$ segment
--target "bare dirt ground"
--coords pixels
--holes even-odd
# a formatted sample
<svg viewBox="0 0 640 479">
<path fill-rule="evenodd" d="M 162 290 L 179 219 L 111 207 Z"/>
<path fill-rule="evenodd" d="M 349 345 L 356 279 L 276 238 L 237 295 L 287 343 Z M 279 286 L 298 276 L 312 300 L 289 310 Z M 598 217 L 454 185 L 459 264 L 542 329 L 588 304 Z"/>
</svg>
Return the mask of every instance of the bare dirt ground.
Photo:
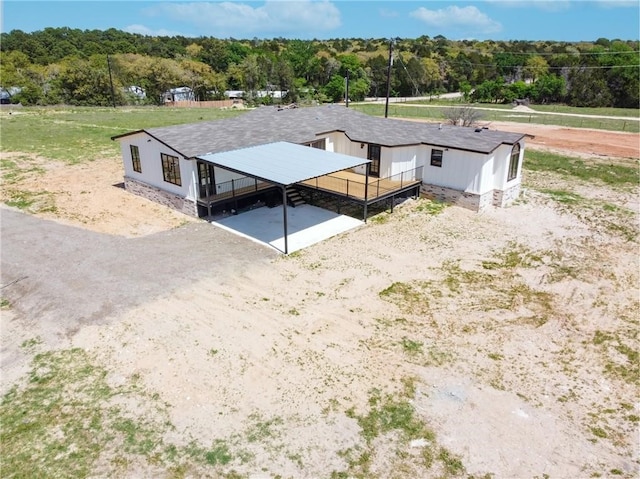
<svg viewBox="0 0 640 479">
<path fill-rule="evenodd" d="M 638 404 L 638 190 L 607 187 L 546 174 L 527 174 L 522 199 L 514 206 L 478 214 L 452 206 L 433 216 L 424 201 L 410 201 L 360 228 L 287 257 L 134 196 L 117 187 L 122 175 L 119 159 L 103 158 L 72 167 L 18 153 L 3 158 L 21 158 L 25 171 L 3 185 L 3 202 L 32 191 L 31 216 L 2 206 L 2 298 L 2 391 L 22 382 L 35 352 L 79 346 L 107 368 L 109 385 L 134 384 L 164 404 L 165 420 L 155 425 L 162 442 L 180 448 L 224 444 L 230 461 L 180 462 L 180 475 L 158 458 L 141 457 L 115 445 L 104 447 L 91 477 L 282 477 L 305 478 L 354 477 L 451 477 L 540 478 L 635 477 L 639 474 Z M 536 135 L 527 144 L 635 166 L 640 158 L 638 136 L 507 123 L 500 128 Z M 384 399 L 407 397 L 418 418 L 436 433 L 409 441 L 395 425 L 395 416 L 371 429 L 371 422 L 399 403 Z M 130 396 L 122 397 L 120 406 L 133 416 L 152 423 L 157 414 L 155 403 Z M 580 195 L 580 203 L 557 201 L 541 190 L 564 190 Z"/>
</svg>

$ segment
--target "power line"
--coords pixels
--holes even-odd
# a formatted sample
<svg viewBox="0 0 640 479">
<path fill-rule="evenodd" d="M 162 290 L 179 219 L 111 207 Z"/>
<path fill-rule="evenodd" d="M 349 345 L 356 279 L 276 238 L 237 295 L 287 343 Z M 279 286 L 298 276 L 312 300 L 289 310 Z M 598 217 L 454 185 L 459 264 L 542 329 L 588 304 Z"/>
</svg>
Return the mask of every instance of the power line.
<svg viewBox="0 0 640 479">
<path fill-rule="evenodd" d="M 546 52 L 499 52 L 491 53 L 495 56 L 496 54 L 538 56 L 568 55 L 575 56 L 602 55 L 619 55 L 630 54 L 635 53 L 636 54 L 640 53 L 640 50 L 635 50 L 631 51 L 614 51 L 604 52 L 558 52 L 554 53 Z M 479 51 L 475 51 L 471 53 L 483 53 Z"/>
<path fill-rule="evenodd" d="M 623 68 L 640 68 L 640 63 L 635 65 L 617 65 L 595 66 L 570 65 L 566 66 L 547 66 L 546 68 L 549 70 L 576 69 L 578 70 L 585 69 L 600 69 Z M 464 63 L 460 61 L 450 61 L 444 60 L 444 62 L 451 64 L 463 64 L 468 66 L 477 67 L 486 67 L 509 68 L 514 68 L 521 67 L 526 68 L 526 65 L 507 65 L 487 64 L 468 63 Z"/>
</svg>

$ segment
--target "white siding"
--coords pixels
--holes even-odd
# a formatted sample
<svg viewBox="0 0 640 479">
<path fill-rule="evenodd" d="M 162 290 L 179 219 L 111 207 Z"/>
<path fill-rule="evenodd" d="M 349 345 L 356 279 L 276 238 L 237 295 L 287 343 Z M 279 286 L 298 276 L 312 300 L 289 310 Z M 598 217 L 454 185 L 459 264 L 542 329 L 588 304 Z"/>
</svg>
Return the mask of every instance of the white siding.
<svg viewBox="0 0 640 479">
<path fill-rule="evenodd" d="M 244 175 L 230 171 L 226 169 L 218 167 L 214 167 L 214 172 L 215 180 L 216 184 L 224 183 L 229 181 L 246 177 L 246 175 Z"/>
<path fill-rule="evenodd" d="M 516 178 L 510 181 L 507 181 L 510 159 L 513 145 L 502 145 L 496 150 L 493 171 L 494 185 L 494 189 L 499 190 L 504 190 L 520 183 L 521 181 L 521 172 L 524 153 L 524 145 L 522 141 L 521 145 L 520 154 L 518 165 L 518 170 Z"/>
<path fill-rule="evenodd" d="M 423 183 L 441 186 L 469 193 L 482 194 L 493 189 L 492 170 L 492 156 L 465 151 L 426 146 L 425 166 L 423 172 Z M 431 149 L 443 149 L 442 167 L 430 166 Z"/>
<path fill-rule="evenodd" d="M 330 134 L 327 138 L 327 150 L 351 156 L 365 160 L 367 159 L 367 147 L 366 143 L 362 148 L 360 142 L 352 142 L 344 133 L 338 132 Z M 365 174 L 365 166 L 360 166 L 353 169 L 355 173 Z M 328 149 L 330 144 L 332 149 Z"/>
<path fill-rule="evenodd" d="M 390 175 L 396 175 L 403 172 L 415 169 L 418 165 L 418 158 L 420 147 L 416 145 L 417 146 L 407 146 L 403 147 L 387 148 L 391 161 Z"/>
<path fill-rule="evenodd" d="M 196 198 L 196 173 L 193 161 L 184 159 L 176 152 L 144 133 L 140 133 L 120 139 L 124 170 L 126 176 L 192 200 Z M 180 186 L 164 181 L 161 158 L 161 153 L 178 157 L 182 185 Z M 132 165 L 130 145 L 138 145 L 142 173 L 135 172 Z"/>
</svg>

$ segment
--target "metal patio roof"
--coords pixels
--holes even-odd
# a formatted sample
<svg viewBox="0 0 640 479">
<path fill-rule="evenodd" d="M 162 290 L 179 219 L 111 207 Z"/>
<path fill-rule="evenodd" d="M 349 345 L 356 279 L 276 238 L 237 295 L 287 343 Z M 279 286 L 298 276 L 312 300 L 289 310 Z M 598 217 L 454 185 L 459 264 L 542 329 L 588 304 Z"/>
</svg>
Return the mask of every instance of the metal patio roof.
<svg viewBox="0 0 640 479">
<path fill-rule="evenodd" d="M 286 186 L 346 169 L 369 163 L 370 160 L 355 157 L 306 146 L 285 142 L 276 142 L 219 153 L 208 153 L 197 157 L 224 168 L 277 185 Z"/>
</svg>

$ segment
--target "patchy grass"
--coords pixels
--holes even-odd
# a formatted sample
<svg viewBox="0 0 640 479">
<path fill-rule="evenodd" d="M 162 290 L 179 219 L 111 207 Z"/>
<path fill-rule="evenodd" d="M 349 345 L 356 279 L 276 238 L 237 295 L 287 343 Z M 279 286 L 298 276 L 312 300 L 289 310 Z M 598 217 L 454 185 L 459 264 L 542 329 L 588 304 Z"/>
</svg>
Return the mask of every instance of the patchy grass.
<svg viewBox="0 0 640 479">
<path fill-rule="evenodd" d="M 395 449 L 395 454 L 390 455 L 391 467 L 396 473 L 396 477 L 453 477 L 462 475 L 465 469 L 460 459 L 445 448 L 439 446 L 434 432 L 416 413 L 410 401 L 415 393 L 414 379 L 403 381 L 404 389 L 399 395 L 383 394 L 377 389 L 371 390 L 367 410 L 361 414 L 356 413 L 354 407 L 346 411 L 347 416 L 356 420 L 361 430 L 361 435 L 365 444 L 344 450 L 339 453 L 347 462 L 347 469 L 343 471 L 334 471 L 330 477 L 335 478 L 364 478 L 377 477 L 371 468 L 382 447 Z M 423 444 L 419 447 L 408 449 L 409 442 L 419 440 Z"/>
<path fill-rule="evenodd" d="M 398 306 L 402 312 L 414 314 L 427 314 L 429 311 L 429 301 L 426 289 L 428 283 L 414 282 L 410 283 L 398 282 L 394 282 L 390 286 L 379 292 L 379 297 Z"/>
<path fill-rule="evenodd" d="M 449 206 L 449 204 L 433 200 L 426 199 L 424 198 L 420 198 L 418 203 L 414 209 L 418 212 L 425 213 L 431 215 L 437 215 L 443 212 Z"/>
<path fill-rule="evenodd" d="M 598 347 L 602 354 L 604 372 L 611 377 L 627 382 L 631 384 L 640 385 L 640 357 L 638 339 L 639 332 L 636 328 L 612 332 L 604 332 L 600 330 L 596 330 L 592 340 L 592 344 Z"/>
<path fill-rule="evenodd" d="M 0 418 L 3 427 L 0 433 L 0 442 L 3 452 L 3 470 L 13 472 L 9 477 L 84 477 L 89 475 L 92 465 L 108 442 L 104 427 L 105 419 L 101 407 L 115 392 L 105 383 L 106 371 L 93 365 L 84 350 L 74 349 L 65 351 L 44 353 L 35 356 L 27 385 L 23 388 L 13 388 L 4 396 L 0 405 Z"/>
<path fill-rule="evenodd" d="M 422 353 L 423 343 L 419 341 L 414 341 L 407 338 L 403 338 L 400 344 L 401 344 L 403 351 L 410 356 L 414 356 L 418 354 Z"/>
<path fill-rule="evenodd" d="M 165 442 L 164 435 L 173 428 L 159 394 L 148 395 L 138 384 L 136 375 L 119 387 L 110 386 L 107 381 L 108 372 L 88 353 L 80 349 L 43 352 L 34 356 L 31 370 L 26 381 L 13 387 L 4 395 L 0 404 L 0 443 L 3 453 L 3 478 L 52 477 L 90 477 L 95 474 L 94 467 L 102 455 L 108 455 L 116 477 L 129 477 L 128 468 L 143 464 L 163 467 L 171 473 L 170 477 L 183 477 L 188 471 L 204 469 L 220 477 L 241 477 L 224 475 L 218 468 L 227 464 L 236 457 L 225 441 L 217 439 L 207 448 L 194 443 L 180 447 Z M 272 423 L 257 423 L 256 438 L 264 439 L 269 437 Z M 122 403 L 122 398 L 141 405 L 135 412 L 135 416 L 116 405 Z M 39 337 L 22 342 L 22 348 L 31 353 L 41 342 Z"/>
<path fill-rule="evenodd" d="M 43 191 L 35 192 L 31 191 L 13 190 L 8 189 L 4 194 L 8 196 L 7 200 L 5 202 L 8 206 L 13 207 L 33 213 L 43 213 L 48 212 L 53 213 L 57 211 L 54 194 L 48 191 Z"/>
<path fill-rule="evenodd" d="M 540 254 L 534 252 L 526 246 L 512 241 L 501 251 L 496 254 L 497 261 L 483 261 L 481 266 L 485 269 L 502 269 L 529 268 L 539 266 L 542 262 L 542 258 Z"/>
<path fill-rule="evenodd" d="M 4 188 L 14 185 L 22 180 L 27 176 L 32 175 L 41 175 L 45 173 L 45 169 L 37 165 L 34 165 L 34 160 L 26 156 L 22 155 L 20 156 L 16 156 L 10 159 L 0 159 L 0 175 L 2 182 Z"/>
<path fill-rule="evenodd" d="M 592 162 L 588 163 L 581 159 L 530 149 L 526 151 L 526 158 L 523 164 L 524 168 L 531 171 L 541 171 L 552 172 L 567 177 L 575 178 L 589 182 L 598 181 L 610 186 L 617 186 L 628 187 L 638 185 L 640 178 L 637 166 L 633 167 L 610 163 L 598 163 Z"/>
<path fill-rule="evenodd" d="M 566 191 L 560 190 L 542 189 L 541 192 L 546 194 L 550 196 L 553 200 L 563 204 L 574 205 L 586 200 L 578 194 Z"/>
</svg>

